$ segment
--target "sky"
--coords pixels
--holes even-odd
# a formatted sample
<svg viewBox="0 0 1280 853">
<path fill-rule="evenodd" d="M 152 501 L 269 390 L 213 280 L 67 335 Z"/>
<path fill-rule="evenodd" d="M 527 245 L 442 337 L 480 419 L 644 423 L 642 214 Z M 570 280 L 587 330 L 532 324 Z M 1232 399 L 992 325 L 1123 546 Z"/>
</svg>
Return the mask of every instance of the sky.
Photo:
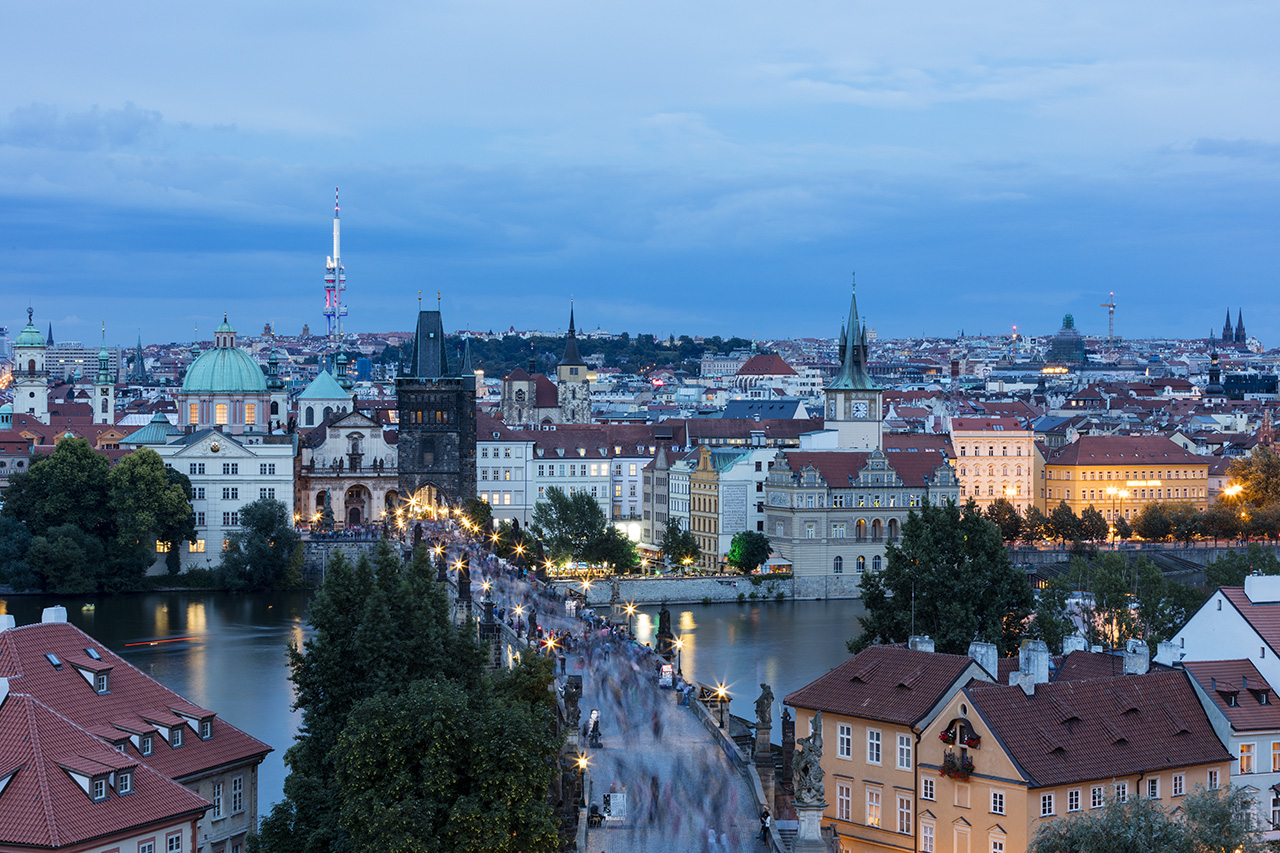
<svg viewBox="0 0 1280 853">
<path fill-rule="evenodd" d="M 439 290 L 446 329 L 564 329 L 571 299 L 581 329 L 763 338 L 837 335 L 855 271 L 861 312 L 882 337 L 1055 331 L 1069 311 L 1084 334 L 1106 334 L 1106 296 L 1114 290 L 1118 336 L 1201 336 L 1242 307 L 1249 333 L 1275 347 L 1280 305 L 1274 294 L 1280 259 L 1280 5 L 1273 2 L 938 2 L 826 0 L 637 3 L 492 0 L 457 2 L 47 2 L 0 6 L 0 252 L 0 320 L 15 335 L 30 304 L 42 331 L 51 321 L 56 338 L 119 343 L 208 339 L 224 312 L 241 332 L 319 330 L 335 188 L 340 188 L 348 331 L 407 330 Z"/>
</svg>

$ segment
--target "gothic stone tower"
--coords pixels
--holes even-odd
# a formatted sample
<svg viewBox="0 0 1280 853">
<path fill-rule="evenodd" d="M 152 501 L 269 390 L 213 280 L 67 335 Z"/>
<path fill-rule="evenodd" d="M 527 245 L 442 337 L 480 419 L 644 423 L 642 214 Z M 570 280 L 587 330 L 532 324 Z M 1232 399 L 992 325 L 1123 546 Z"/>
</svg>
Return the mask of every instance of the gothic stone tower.
<svg viewBox="0 0 1280 853">
<path fill-rule="evenodd" d="M 557 368 L 558 401 L 561 415 L 561 422 L 575 424 L 591 423 L 590 375 L 589 368 L 581 358 L 577 344 L 573 310 L 571 306 L 571 311 L 565 353 Z"/>
<path fill-rule="evenodd" d="M 476 443 L 475 376 L 450 375 L 440 311 L 420 311 L 409 374 L 396 379 L 399 424 L 398 467 L 400 494 L 407 500 L 425 488 L 431 490 L 424 496 L 437 505 L 455 505 L 475 495 Z"/>
</svg>

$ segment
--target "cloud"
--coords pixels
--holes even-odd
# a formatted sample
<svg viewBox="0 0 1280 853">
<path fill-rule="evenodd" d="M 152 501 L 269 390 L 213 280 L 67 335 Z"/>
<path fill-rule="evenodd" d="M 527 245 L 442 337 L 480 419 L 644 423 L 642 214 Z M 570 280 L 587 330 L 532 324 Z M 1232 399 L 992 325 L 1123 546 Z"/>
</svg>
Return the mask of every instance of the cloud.
<svg viewBox="0 0 1280 853">
<path fill-rule="evenodd" d="M 123 108 L 102 110 L 97 105 L 86 111 L 64 112 L 51 105 L 35 103 L 14 109 L 0 125 L 0 143 L 27 148 L 46 148 L 67 151 L 117 150 L 139 146 L 156 140 L 163 116 L 157 111 L 142 109 L 128 101 Z"/>
<path fill-rule="evenodd" d="M 1237 139 L 1233 140 L 1206 138 L 1200 138 L 1192 146 L 1193 153 L 1204 156 L 1260 161 L 1268 163 L 1280 163 L 1280 144 L 1253 139 Z"/>
</svg>

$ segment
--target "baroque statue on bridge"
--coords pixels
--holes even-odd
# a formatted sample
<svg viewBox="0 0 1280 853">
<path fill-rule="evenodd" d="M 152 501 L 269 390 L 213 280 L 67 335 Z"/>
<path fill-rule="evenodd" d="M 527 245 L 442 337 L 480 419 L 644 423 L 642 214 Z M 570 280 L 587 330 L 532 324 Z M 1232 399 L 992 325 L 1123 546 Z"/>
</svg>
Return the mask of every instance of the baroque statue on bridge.
<svg viewBox="0 0 1280 853">
<path fill-rule="evenodd" d="M 796 744 L 803 749 L 795 761 L 795 800 L 797 804 L 816 805 L 825 803 L 825 792 L 823 780 L 823 771 L 820 764 L 822 753 L 822 713 L 817 711 L 811 721 L 811 734 L 807 737 L 798 739 Z"/>
</svg>

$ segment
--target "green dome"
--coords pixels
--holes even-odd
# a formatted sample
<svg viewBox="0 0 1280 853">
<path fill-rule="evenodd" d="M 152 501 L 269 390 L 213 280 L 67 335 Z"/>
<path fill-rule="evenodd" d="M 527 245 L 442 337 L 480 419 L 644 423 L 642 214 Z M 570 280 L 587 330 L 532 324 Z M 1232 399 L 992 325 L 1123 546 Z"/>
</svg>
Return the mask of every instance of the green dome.
<svg viewBox="0 0 1280 853">
<path fill-rule="evenodd" d="M 234 333 L 234 329 L 228 322 L 226 317 L 224 315 L 224 319 L 215 330 L 215 334 L 226 333 Z"/>
<path fill-rule="evenodd" d="M 201 354 L 190 366 L 183 381 L 182 392 L 187 393 L 244 393 L 265 392 L 267 388 L 265 377 L 260 367 L 247 352 L 237 347 L 216 347 Z"/>
<path fill-rule="evenodd" d="M 15 347 L 44 347 L 46 343 L 43 336 L 34 325 L 29 322 L 26 326 L 20 333 L 14 343 Z"/>
</svg>

